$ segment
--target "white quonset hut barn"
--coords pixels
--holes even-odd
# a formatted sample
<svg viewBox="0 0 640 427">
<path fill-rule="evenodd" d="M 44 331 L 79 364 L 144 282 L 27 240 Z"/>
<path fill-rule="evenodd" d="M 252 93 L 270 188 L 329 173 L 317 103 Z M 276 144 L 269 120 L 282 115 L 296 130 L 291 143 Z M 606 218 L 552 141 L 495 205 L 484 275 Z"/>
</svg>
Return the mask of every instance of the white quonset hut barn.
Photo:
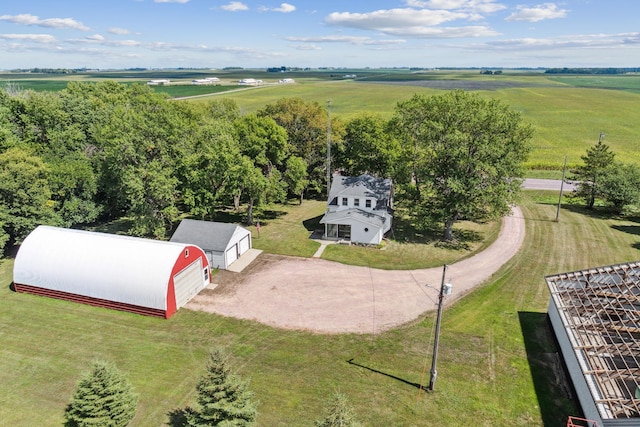
<svg viewBox="0 0 640 427">
<path fill-rule="evenodd" d="M 553 275 L 545 278 L 551 294 L 548 311 L 550 321 L 585 417 L 598 423 L 599 427 L 628 426 L 640 426 L 640 263 L 633 262 Z"/>
<path fill-rule="evenodd" d="M 324 237 L 328 239 L 344 240 L 352 242 L 367 244 L 380 244 L 385 234 L 391 229 L 393 213 L 393 185 L 390 179 L 377 178 L 369 175 L 363 175 L 356 177 L 334 175 L 331 186 L 327 204 L 327 211 L 320 222 L 325 225 Z"/>
<path fill-rule="evenodd" d="M 208 259 L 211 268 L 228 269 L 231 264 L 252 248 L 251 232 L 244 228 L 235 224 L 187 219 L 183 219 L 169 241 L 197 245 L 203 249 Z"/>
<path fill-rule="evenodd" d="M 44 226 L 39 226 L 29 234 L 20 247 L 14 263 L 13 281 L 16 292 L 24 292 L 159 317 L 169 318 L 210 282 L 210 272 L 205 253 L 197 246 L 124 236 Z"/>
</svg>

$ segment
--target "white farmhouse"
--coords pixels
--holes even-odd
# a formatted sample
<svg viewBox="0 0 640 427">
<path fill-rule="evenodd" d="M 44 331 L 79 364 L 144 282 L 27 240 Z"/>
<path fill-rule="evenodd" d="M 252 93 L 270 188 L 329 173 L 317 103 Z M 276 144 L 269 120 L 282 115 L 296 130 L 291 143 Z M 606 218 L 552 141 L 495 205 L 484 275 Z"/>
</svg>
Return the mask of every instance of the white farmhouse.
<svg viewBox="0 0 640 427">
<path fill-rule="evenodd" d="M 378 178 L 368 175 L 353 177 L 334 175 L 328 199 L 327 211 L 320 222 L 325 225 L 324 237 L 328 239 L 346 240 L 351 242 L 367 244 L 379 244 L 387 232 L 391 229 L 393 212 L 393 187 L 391 179 Z"/>
</svg>

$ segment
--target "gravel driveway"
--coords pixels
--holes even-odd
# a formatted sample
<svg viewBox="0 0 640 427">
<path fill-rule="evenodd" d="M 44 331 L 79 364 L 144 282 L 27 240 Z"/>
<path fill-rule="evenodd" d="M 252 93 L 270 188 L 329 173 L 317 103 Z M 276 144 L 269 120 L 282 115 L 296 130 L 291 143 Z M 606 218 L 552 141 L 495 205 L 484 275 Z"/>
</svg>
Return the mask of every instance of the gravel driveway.
<svg viewBox="0 0 640 427">
<path fill-rule="evenodd" d="M 442 267 L 416 270 L 383 270 L 367 267 L 350 266 L 315 258 L 300 258 L 263 254 L 241 273 L 223 271 L 214 277 L 218 285 L 215 289 L 205 289 L 187 304 L 186 308 L 216 313 L 225 316 L 252 320 L 279 328 L 310 331 L 318 333 L 378 333 L 420 318 L 424 313 L 437 308 L 437 298 L 442 276 Z M 525 222 L 520 209 L 515 207 L 511 216 L 503 218 L 501 231 L 496 241 L 484 251 L 448 267 L 445 279 L 453 285 L 453 293 L 445 298 L 445 304 L 450 304 L 487 280 L 520 249 L 525 233 Z"/>
</svg>

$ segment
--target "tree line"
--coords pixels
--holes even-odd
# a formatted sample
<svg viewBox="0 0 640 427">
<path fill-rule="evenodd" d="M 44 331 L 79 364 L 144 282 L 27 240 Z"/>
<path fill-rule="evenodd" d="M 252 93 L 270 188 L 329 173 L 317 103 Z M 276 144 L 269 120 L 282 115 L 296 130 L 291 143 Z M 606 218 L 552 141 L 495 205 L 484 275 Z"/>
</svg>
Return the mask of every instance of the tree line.
<svg viewBox="0 0 640 427">
<path fill-rule="evenodd" d="M 394 116 L 389 120 L 365 112 L 346 122 L 329 115 L 324 106 L 297 98 L 283 98 L 253 113 L 243 114 L 234 100 L 222 99 L 201 103 L 173 100 L 141 84 L 125 85 L 110 81 L 94 83 L 72 82 L 61 92 L 22 91 L 10 86 L 0 90 L 0 250 L 17 245 L 38 223 L 70 227 L 125 217 L 131 220 L 131 235 L 162 238 L 184 214 L 201 219 L 212 219 L 218 211 L 230 207 L 246 212 L 247 223 L 252 224 L 254 207 L 274 202 L 326 196 L 326 161 L 328 128 L 332 145 L 332 169 L 346 175 L 369 174 L 393 179 L 397 198 L 420 228 L 442 223 L 445 239 L 452 239 L 452 225 L 460 219 L 483 220 L 506 214 L 518 191 L 523 163 L 530 149 L 531 127 L 503 103 L 458 90 L 435 96 L 416 95 L 397 104 Z"/>
</svg>

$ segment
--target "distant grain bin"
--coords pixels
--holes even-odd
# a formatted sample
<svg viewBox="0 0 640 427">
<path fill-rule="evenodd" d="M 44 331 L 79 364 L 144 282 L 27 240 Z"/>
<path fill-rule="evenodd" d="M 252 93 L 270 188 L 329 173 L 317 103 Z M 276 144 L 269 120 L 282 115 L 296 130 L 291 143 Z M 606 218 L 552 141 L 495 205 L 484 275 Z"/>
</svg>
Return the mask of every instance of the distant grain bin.
<svg viewBox="0 0 640 427">
<path fill-rule="evenodd" d="M 39 226 L 29 234 L 20 247 L 14 263 L 13 279 L 16 292 L 24 292 L 146 315 L 169 318 L 210 282 L 210 272 L 206 255 L 198 246 L 124 236 L 44 226 Z"/>
</svg>

